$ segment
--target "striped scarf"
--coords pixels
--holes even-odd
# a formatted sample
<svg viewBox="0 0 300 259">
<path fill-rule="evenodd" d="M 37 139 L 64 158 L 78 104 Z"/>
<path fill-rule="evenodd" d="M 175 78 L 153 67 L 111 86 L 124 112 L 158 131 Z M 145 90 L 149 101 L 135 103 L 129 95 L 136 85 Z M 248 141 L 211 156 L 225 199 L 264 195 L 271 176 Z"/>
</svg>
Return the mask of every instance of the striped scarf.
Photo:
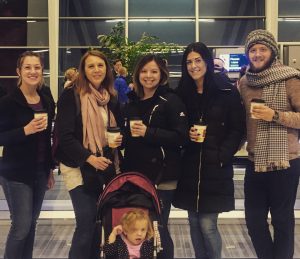
<svg viewBox="0 0 300 259">
<path fill-rule="evenodd" d="M 287 132 L 287 127 L 286 127 L 275 122 L 270 122 L 262 120 L 258 120 L 256 140 L 254 151 L 254 156 L 255 172 L 265 172 L 286 169 L 290 166 L 289 161 L 288 143 Z M 263 88 L 262 94 L 262 98 L 265 102 L 267 106 L 274 110 L 283 112 L 288 110 L 287 102 L 288 102 L 285 83 L 288 79 L 297 77 L 300 78 L 300 72 L 293 68 L 283 65 L 277 60 L 275 60 L 270 67 L 261 72 L 257 73 L 247 71 L 246 76 L 250 87 Z"/>
</svg>

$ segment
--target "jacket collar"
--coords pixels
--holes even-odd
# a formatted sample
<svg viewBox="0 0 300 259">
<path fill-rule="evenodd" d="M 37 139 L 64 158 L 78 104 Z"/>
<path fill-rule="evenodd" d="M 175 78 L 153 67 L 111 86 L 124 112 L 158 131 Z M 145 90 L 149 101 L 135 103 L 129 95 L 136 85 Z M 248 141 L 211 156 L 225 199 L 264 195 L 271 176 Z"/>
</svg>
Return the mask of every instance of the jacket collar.
<svg viewBox="0 0 300 259">
<path fill-rule="evenodd" d="M 174 90 L 170 88 L 168 87 L 170 86 L 164 85 L 165 86 L 159 85 L 154 94 L 152 98 L 156 98 L 161 95 L 163 95 L 169 92 L 174 92 Z M 135 91 L 130 91 L 127 95 L 130 101 L 131 101 L 135 102 L 140 100 L 140 99 L 137 95 Z"/>
<path fill-rule="evenodd" d="M 12 99 L 17 103 L 23 106 L 28 107 L 29 107 L 25 97 L 19 87 L 18 87 L 12 91 L 11 94 L 10 93 Z M 42 104 L 45 110 L 49 111 L 50 107 L 49 108 L 50 102 L 46 100 L 48 97 L 43 94 L 39 89 L 38 91 L 37 91 L 39 95 L 40 95 Z"/>
</svg>

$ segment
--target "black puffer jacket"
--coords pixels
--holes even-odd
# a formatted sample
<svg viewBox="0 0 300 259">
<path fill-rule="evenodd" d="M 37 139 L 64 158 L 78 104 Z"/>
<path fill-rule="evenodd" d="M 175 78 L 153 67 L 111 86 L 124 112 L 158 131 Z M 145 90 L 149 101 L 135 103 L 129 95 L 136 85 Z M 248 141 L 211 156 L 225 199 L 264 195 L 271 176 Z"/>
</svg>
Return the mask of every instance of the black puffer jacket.
<svg viewBox="0 0 300 259">
<path fill-rule="evenodd" d="M 145 175 L 153 182 L 158 183 L 171 180 L 177 180 L 180 172 L 180 158 L 181 146 L 188 142 L 188 125 L 185 108 L 181 100 L 172 90 L 165 86 L 159 86 L 154 95 L 149 99 L 142 101 L 133 92 L 129 95 L 130 101 L 125 107 L 124 111 L 124 115 L 126 123 L 125 138 L 124 171 L 134 171 L 139 172 Z M 129 124 L 130 118 L 138 116 L 143 119 L 143 123 L 148 127 L 144 137 L 131 137 Z M 143 112 L 142 103 L 148 101 L 148 109 Z"/>
<path fill-rule="evenodd" d="M 214 213 L 234 210 L 234 195 L 233 172 L 232 159 L 238 148 L 245 133 L 245 113 L 237 89 L 219 78 L 215 78 L 215 82 L 211 84 L 209 93 L 203 96 L 204 105 L 203 114 L 204 121 L 207 125 L 206 137 L 203 144 L 197 143 L 190 141 L 184 150 L 182 170 L 182 175 L 177 187 L 177 190 L 173 204 L 176 207 L 188 210 L 207 213 Z M 183 96 L 183 100 L 187 104 L 190 127 L 198 120 L 197 115 L 197 108 L 191 106 L 192 99 L 188 99 Z"/>
</svg>

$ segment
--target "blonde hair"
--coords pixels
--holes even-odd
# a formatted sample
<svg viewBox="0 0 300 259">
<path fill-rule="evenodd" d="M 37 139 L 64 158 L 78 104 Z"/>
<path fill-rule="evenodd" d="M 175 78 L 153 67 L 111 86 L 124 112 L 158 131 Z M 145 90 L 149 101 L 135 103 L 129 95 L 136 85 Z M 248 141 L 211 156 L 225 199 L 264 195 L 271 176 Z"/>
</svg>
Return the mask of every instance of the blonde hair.
<svg viewBox="0 0 300 259">
<path fill-rule="evenodd" d="M 120 67 L 118 71 L 119 75 L 124 76 L 124 78 L 127 74 L 127 71 L 126 67 Z"/>
<path fill-rule="evenodd" d="M 19 57 L 17 61 L 17 68 L 21 73 L 22 66 L 26 57 L 35 57 L 39 59 L 42 68 L 42 72 L 43 74 L 44 66 L 44 61 L 41 55 L 38 53 L 31 51 L 24 51 Z M 19 75 L 17 83 L 17 86 L 20 87 L 22 83 L 22 79 L 20 75 Z M 42 73 L 42 75 L 41 80 L 38 87 L 40 89 L 41 87 L 44 83 L 44 78 Z"/>
<path fill-rule="evenodd" d="M 77 68 L 73 67 L 71 67 L 67 69 L 64 74 L 65 80 L 65 81 L 70 80 L 70 81 L 74 80 L 74 78 L 77 74 L 78 73 Z"/>
<path fill-rule="evenodd" d="M 150 218 L 146 212 L 140 209 L 134 209 L 136 210 L 129 211 L 123 215 L 120 221 L 120 225 L 121 224 L 124 231 L 126 232 L 130 232 L 131 229 L 137 221 L 141 221 L 145 220 L 147 222 L 148 228 L 146 236 L 146 239 L 149 239 L 153 237 L 154 236 L 154 232 L 151 220 L 150 219 Z"/>
</svg>

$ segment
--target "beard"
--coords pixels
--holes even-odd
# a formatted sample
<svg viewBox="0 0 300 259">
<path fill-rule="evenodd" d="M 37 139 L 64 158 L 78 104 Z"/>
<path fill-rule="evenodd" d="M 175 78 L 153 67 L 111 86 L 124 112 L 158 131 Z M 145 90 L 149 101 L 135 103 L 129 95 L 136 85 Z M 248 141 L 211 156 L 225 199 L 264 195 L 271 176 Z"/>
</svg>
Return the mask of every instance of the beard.
<svg viewBox="0 0 300 259">
<path fill-rule="evenodd" d="M 270 67 L 275 59 L 275 57 L 273 53 L 272 54 L 272 55 L 268 61 L 267 60 L 266 64 L 259 68 L 255 68 L 251 62 L 250 63 L 250 72 L 257 73 L 261 72 Z"/>
</svg>

